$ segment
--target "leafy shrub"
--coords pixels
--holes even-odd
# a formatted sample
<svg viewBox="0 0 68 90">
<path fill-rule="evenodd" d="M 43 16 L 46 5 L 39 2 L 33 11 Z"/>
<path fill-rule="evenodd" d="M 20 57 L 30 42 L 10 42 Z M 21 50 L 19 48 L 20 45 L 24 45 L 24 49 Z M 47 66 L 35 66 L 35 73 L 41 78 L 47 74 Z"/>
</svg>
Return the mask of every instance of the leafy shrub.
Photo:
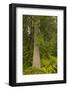
<svg viewBox="0 0 68 90">
<path fill-rule="evenodd" d="M 53 56 L 50 56 L 50 59 L 46 58 L 47 59 L 41 59 L 41 68 L 40 69 L 32 68 L 30 65 L 29 67 L 27 66 L 24 70 L 24 75 L 33 74 L 44 74 L 57 73 L 57 58 Z"/>
</svg>

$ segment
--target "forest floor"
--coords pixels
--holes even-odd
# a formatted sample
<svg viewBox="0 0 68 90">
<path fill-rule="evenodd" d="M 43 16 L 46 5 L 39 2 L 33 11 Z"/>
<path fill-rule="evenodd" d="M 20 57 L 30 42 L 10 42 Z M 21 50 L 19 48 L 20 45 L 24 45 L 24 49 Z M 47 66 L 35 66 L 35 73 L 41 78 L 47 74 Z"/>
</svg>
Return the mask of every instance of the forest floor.
<svg viewBox="0 0 68 90">
<path fill-rule="evenodd" d="M 49 60 L 48 58 L 44 59 L 44 58 L 40 60 L 41 62 L 41 68 L 39 69 L 33 68 L 30 66 L 26 68 L 23 72 L 24 75 L 37 74 L 46 74 L 57 73 L 57 58 L 53 56 L 50 56 Z"/>
</svg>

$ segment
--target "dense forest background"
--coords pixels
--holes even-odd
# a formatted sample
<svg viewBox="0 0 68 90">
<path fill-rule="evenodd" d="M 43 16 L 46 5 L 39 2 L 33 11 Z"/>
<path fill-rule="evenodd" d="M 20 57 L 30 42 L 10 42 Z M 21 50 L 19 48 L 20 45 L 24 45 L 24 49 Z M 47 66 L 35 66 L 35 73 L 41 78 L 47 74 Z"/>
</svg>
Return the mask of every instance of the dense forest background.
<svg viewBox="0 0 68 90">
<path fill-rule="evenodd" d="M 34 15 L 36 16 L 30 15 L 25 15 L 21 16 L 23 17 L 23 28 L 22 26 L 23 30 L 22 28 L 23 32 L 22 31 L 23 35 L 23 62 L 22 65 L 23 63 L 22 67 L 23 65 L 22 69 L 23 67 L 22 71 L 24 75 L 33 74 L 46 74 L 53 73 L 57 73 L 57 17 L 55 16 L 38 16 Z"/>
</svg>

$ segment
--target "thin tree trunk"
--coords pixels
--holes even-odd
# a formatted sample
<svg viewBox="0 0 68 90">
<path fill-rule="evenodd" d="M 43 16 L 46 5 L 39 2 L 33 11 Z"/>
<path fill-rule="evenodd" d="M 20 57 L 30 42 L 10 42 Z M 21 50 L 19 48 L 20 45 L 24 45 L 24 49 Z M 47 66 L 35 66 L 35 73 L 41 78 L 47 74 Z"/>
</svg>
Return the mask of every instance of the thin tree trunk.
<svg viewBox="0 0 68 90">
<path fill-rule="evenodd" d="M 38 34 L 39 28 L 38 30 L 38 25 L 35 25 L 34 28 L 34 45 L 33 58 L 33 63 L 32 67 L 35 68 L 39 69 L 40 67 L 40 55 L 39 48 L 36 43 L 36 39 Z"/>
</svg>

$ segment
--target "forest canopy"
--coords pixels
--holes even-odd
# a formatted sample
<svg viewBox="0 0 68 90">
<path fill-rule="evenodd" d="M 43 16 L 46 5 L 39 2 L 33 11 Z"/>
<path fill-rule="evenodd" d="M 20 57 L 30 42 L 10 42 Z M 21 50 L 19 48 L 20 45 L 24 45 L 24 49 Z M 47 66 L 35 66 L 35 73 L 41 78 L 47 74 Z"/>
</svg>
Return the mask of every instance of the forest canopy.
<svg viewBox="0 0 68 90">
<path fill-rule="evenodd" d="M 23 15 L 22 18 L 23 24 L 22 22 L 23 26 L 22 28 L 23 32 L 22 30 L 23 36 L 23 60 L 22 71 L 24 75 L 33 74 L 46 74 L 53 73 L 57 73 L 57 16 L 45 16 L 29 15 Z"/>
</svg>

